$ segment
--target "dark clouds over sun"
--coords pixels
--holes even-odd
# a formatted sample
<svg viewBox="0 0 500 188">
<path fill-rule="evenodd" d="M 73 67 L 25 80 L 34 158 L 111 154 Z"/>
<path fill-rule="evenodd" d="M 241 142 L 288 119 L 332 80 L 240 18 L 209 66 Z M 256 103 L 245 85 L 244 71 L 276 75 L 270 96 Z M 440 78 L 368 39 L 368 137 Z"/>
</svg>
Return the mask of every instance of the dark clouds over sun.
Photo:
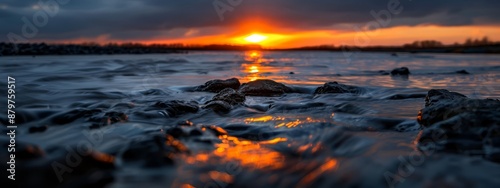
<svg viewBox="0 0 500 188">
<path fill-rule="evenodd" d="M 355 27 L 363 28 L 366 23 L 376 19 L 369 13 L 388 9 L 388 2 L 396 0 L 347 0 L 243 0 L 234 7 L 227 1 L 240 2 L 236 0 L 217 0 L 230 6 L 232 11 L 224 12 L 222 21 L 214 6 L 214 0 L 71 0 L 65 0 L 66 4 L 60 6 L 57 15 L 48 18 L 47 24 L 39 28 L 37 34 L 29 41 L 79 41 L 116 42 L 124 41 L 147 42 L 172 42 L 201 43 L 220 42 L 231 43 L 233 38 L 254 32 L 274 34 L 280 44 L 297 45 L 314 45 L 328 39 L 333 44 L 341 42 L 349 43 L 351 38 L 355 36 Z M 500 0 L 400 0 L 401 13 L 391 16 L 391 20 L 387 27 L 381 28 L 381 34 L 373 37 L 373 44 L 396 44 L 419 38 L 412 33 L 404 34 L 408 30 L 420 29 L 424 32 L 436 30 L 436 39 L 442 38 L 438 33 L 457 32 L 449 37 L 449 41 L 484 35 L 492 36 L 500 27 Z M 0 5 L 0 41 L 8 41 L 7 33 L 15 33 L 22 36 L 23 16 L 32 21 L 37 11 L 44 11 L 38 2 L 47 2 L 51 0 L 1 0 Z"/>
</svg>

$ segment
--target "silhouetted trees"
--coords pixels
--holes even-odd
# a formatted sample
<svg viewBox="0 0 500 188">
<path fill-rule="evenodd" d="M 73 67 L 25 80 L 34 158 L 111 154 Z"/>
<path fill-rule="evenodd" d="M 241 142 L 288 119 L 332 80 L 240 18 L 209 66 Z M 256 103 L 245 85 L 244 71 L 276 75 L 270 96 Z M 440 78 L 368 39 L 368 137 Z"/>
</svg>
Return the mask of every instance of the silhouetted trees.
<svg viewBox="0 0 500 188">
<path fill-rule="evenodd" d="M 416 41 L 410 44 L 407 44 L 403 45 L 403 48 L 429 48 L 450 47 L 457 47 L 464 46 L 462 47 L 479 46 L 483 46 L 495 44 L 497 44 L 500 42 L 496 42 L 490 41 L 490 39 L 486 36 L 484 36 L 486 37 L 473 39 L 474 38 L 468 38 L 461 44 L 456 42 L 453 44 L 449 45 L 445 45 L 441 42 L 440 41 L 432 40 Z"/>
<path fill-rule="evenodd" d="M 406 44 L 402 47 L 409 48 L 429 48 L 442 47 L 443 45 L 440 41 L 432 40 L 425 40 L 423 41 L 416 41 L 411 44 Z"/>
</svg>

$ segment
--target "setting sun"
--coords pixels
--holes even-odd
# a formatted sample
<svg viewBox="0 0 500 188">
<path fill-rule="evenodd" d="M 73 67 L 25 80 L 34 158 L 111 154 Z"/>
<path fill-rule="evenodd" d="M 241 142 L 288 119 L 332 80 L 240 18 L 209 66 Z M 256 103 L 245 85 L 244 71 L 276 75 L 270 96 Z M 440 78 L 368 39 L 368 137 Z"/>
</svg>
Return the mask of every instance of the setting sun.
<svg viewBox="0 0 500 188">
<path fill-rule="evenodd" d="M 267 39 L 267 37 L 259 34 L 253 34 L 245 38 L 246 41 L 254 43 L 258 43 L 263 41 Z"/>
</svg>

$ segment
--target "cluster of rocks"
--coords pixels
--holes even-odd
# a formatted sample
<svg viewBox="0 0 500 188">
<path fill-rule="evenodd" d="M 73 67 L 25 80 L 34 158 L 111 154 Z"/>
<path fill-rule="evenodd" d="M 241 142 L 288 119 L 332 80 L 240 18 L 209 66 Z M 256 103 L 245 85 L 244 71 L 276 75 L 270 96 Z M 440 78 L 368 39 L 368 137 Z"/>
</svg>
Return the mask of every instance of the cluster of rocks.
<svg viewBox="0 0 500 188">
<path fill-rule="evenodd" d="M 212 80 L 207 82 L 203 85 L 196 87 L 193 91 L 215 92 L 219 92 L 226 88 L 230 88 L 238 91 L 238 92 L 247 96 L 270 96 L 268 97 L 278 96 L 282 95 L 286 93 L 291 93 L 295 90 L 283 84 L 276 82 L 272 80 L 263 79 L 257 80 L 242 84 L 240 84 L 239 79 L 233 78 L 227 80 Z"/>
<path fill-rule="evenodd" d="M 496 162 L 500 162 L 500 101 L 491 99 L 471 99 L 462 94 L 442 89 L 438 90 L 433 89 L 428 92 L 425 101 L 425 107 L 419 112 L 418 121 L 424 128 L 421 135 L 418 139 L 419 149 L 426 153 L 431 153 L 435 151 L 439 151 L 482 156 L 487 159 Z"/>
</svg>

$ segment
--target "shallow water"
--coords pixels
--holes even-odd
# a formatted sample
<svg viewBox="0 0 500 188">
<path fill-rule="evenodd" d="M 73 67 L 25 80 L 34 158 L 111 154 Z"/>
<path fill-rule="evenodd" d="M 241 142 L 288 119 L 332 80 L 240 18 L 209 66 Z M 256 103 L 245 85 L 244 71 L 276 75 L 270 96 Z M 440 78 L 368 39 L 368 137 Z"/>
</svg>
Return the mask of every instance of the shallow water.
<svg viewBox="0 0 500 188">
<path fill-rule="evenodd" d="M 37 173 L 26 169 L 36 166 L 47 171 L 46 176 L 52 178 L 56 176 L 51 167 L 43 166 L 72 151 L 65 149 L 61 152 L 55 148 L 78 147 L 81 142 L 91 143 L 92 150 L 113 156 L 114 168 L 101 174 L 65 175 L 64 183 L 85 177 L 111 177 L 107 183 L 112 187 L 160 186 L 187 187 L 248 187 L 261 186 L 286 187 L 377 186 L 432 187 L 437 185 L 456 187 L 487 187 L 499 185 L 500 165 L 475 157 L 442 153 L 423 155 L 416 149 L 415 140 L 421 128 L 416 121 L 417 112 L 423 107 L 425 95 L 429 89 L 445 89 L 462 93 L 471 98 L 500 98 L 500 55 L 484 55 L 400 54 L 396 57 L 385 53 L 359 53 L 346 58 L 344 53 L 318 52 L 250 52 L 197 52 L 182 54 L 79 56 L 0 57 L 2 77 L 10 76 L 16 78 L 16 121 L 18 125 L 18 141 L 39 146 L 45 153 L 43 157 L 27 160 L 18 173 Z M 302 93 L 292 93 L 277 97 L 246 97 L 246 104 L 224 115 L 206 110 L 173 118 L 149 108 L 155 102 L 169 100 L 195 101 L 201 105 L 215 94 L 202 92 L 188 92 L 186 88 L 199 85 L 213 79 L 226 79 L 236 77 L 243 83 L 259 79 L 270 79 L 298 89 Z M 144 148 L 132 151 L 144 154 L 132 159 L 125 157 L 129 149 L 154 142 L 152 138 L 163 134 L 179 124 L 189 124 L 182 131 L 202 130 L 201 136 L 184 136 L 168 142 L 168 146 L 182 144 L 184 149 L 168 154 L 169 163 L 155 161 L 155 153 Z M 98 116 L 110 111 L 126 113 L 128 119 L 96 129 L 86 116 L 69 117 L 79 110 L 94 110 Z M 356 94 L 331 94 L 313 95 L 314 90 L 326 82 L 333 82 L 363 87 L 366 91 Z M 381 70 L 388 72 L 403 65 L 411 70 L 409 77 L 382 75 Z M 27 180 L 48 185 L 52 183 L 28 176 Z M 209 134 L 210 129 L 221 129 L 228 134 Z M 30 127 L 48 127 L 42 131 L 30 131 Z M 2 124 L 8 124 L 4 112 L 0 116 Z M 99 135 L 99 139 L 88 138 L 88 134 Z M 455 73 L 464 69 L 471 74 Z M 1 85 L 7 85 L 6 80 L 0 81 Z M 394 98 L 409 95 L 414 97 Z"/>
</svg>

